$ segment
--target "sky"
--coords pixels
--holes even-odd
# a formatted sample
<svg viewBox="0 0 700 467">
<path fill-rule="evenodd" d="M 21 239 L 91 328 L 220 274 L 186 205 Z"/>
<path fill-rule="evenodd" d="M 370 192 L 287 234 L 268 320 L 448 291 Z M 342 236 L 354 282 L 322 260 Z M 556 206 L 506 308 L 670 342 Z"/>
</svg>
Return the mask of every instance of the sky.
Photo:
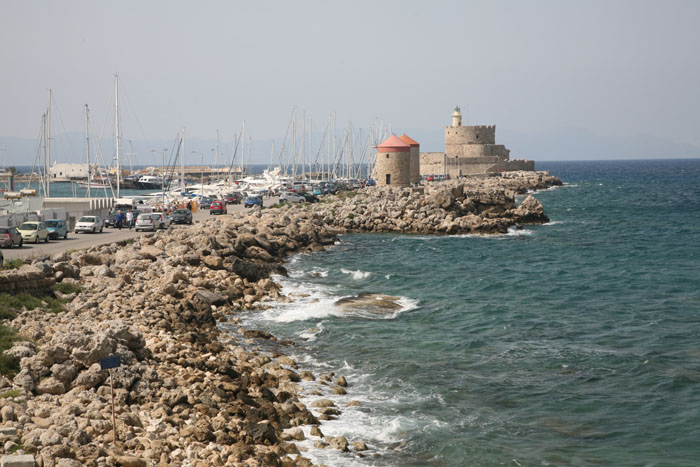
<svg viewBox="0 0 700 467">
<path fill-rule="evenodd" d="M 273 140 L 279 151 L 296 105 L 300 139 L 305 115 L 317 145 L 332 114 L 339 134 L 350 125 L 367 136 L 370 125 L 380 121 L 398 135 L 405 131 L 421 142 L 422 151 L 444 151 L 444 129 L 456 104 L 462 108 L 465 124 L 497 124 L 497 141 L 509 147 L 514 155 L 536 159 L 700 156 L 700 1 L 349 1 L 96 1 L 0 0 L 0 158 L 14 165 L 32 158 L 51 88 L 53 95 L 51 132 L 71 134 L 67 157 L 82 161 L 85 104 L 89 105 L 93 133 L 112 145 L 114 118 L 114 73 L 118 73 L 121 134 L 136 144 L 140 162 L 157 156 L 149 149 L 169 147 L 179 131 L 186 131 L 189 159 L 201 158 L 191 150 L 209 154 L 219 129 L 223 147 L 231 148 L 245 121 L 247 137 L 254 141 L 254 160 L 268 162 Z"/>
</svg>

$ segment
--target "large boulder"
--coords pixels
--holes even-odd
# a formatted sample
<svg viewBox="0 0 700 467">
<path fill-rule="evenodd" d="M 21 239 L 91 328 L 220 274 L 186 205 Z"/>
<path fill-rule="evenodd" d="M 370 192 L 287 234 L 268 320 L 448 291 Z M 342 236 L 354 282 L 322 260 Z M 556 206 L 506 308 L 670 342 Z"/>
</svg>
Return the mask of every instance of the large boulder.
<svg viewBox="0 0 700 467">
<path fill-rule="evenodd" d="M 446 188 L 442 188 L 444 189 L 439 189 L 428 195 L 427 200 L 432 206 L 437 208 L 448 209 L 454 205 L 455 199 L 452 190 Z"/>
<path fill-rule="evenodd" d="M 530 194 L 517 208 L 511 211 L 514 218 L 517 222 L 528 224 L 540 224 L 549 222 L 549 218 L 544 213 L 544 209 L 539 201 Z"/>
</svg>

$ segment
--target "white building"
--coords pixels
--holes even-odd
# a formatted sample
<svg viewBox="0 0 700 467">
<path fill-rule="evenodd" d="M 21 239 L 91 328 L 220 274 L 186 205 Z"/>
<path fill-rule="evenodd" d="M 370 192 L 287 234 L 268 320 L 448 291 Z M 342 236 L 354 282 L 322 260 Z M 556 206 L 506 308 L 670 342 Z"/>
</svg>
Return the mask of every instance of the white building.
<svg viewBox="0 0 700 467">
<path fill-rule="evenodd" d="M 88 163 L 58 163 L 54 162 L 54 165 L 49 170 L 49 174 L 50 180 L 54 182 L 59 181 L 84 180 L 88 178 Z"/>
</svg>

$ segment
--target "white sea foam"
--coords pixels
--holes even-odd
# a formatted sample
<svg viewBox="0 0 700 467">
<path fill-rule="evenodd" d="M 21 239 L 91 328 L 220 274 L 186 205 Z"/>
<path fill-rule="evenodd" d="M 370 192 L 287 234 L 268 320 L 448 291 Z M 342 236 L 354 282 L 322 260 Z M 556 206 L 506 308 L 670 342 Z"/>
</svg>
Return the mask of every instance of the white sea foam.
<svg viewBox="0 0 700 467">
<path fill-rule="evenodd" d="M 566 223 L 563 221 L 550 221 L 541 225 L 548 226 L 563 224 Z"/>
<path fill-rule="evenodd" d="M 302 402 L 318 416 L 318 411 L 310 405 L 320 397 L 333 400 L 342 413 L 336 420 L 323 421 L 320 428 L 325 436 L 345 436 L 350 442 L 363 441 L 369 446 L 367 457 L 361 458 L 334 450 L 316 448 L 313 443 L 320 438 L 310 435 L 310 426 L 303 427 L 306 439 L 295 443 L 303 450 L 303 455 L 316 464 L 352 466 L 365 466 L 376 465 L 375 454 L 380 459 L 394 455 L 407 433 L 426 430 L 441 429 L 442 422 L 433 417 L 416 416 L 402 408 L 422 403 L 445 404 L 441 397 L 431 394 L 421 394 L 409 384 L 397 382 L 395 377 L 388 379 L 379 378 L 368 369 L 358 369 L 345 360 L 320 361 L 303 346 L 289 348 L 289 356 L 295 359 L 301 370 L 310 370 L 316 375 L 333 371 L 337 377 L 344 375 L 351 384 L 347 395 L 333 394 L 330 386 L 322 384 L 318 381 L 300 381 Z M 354 310 L 344 311 L 334 303 L 343 296 L 343 288 L 316 283 L 307 271 L 301 271 L 297 268 L 290 268 L 289 277 L 275 276 L 274 280 L 282 286 L 281 292 L 294 302 L 270 302 L 272 307 L 261 312 L 251 313 L 242 318 L 258 325 L 265 321 L 280 323 L 308 320 L 301 331 L 295 331 L 297 336 L 309 342 L 323 339 L 330 326 L 342 326 L 342 320 L 328 318 L 335 316 L 363 317 Z M 419 306 L 418 301 L 407 297 L 400 297 L 395 301 L 401 306 L 401 310 L 390 310 L 389 314 L 379 313 L 367 313 L 366 319 L 393 319 L 401 313 Z M 348 406 L 349 401 L 358 401 L 360 406 Z M 342 271 L 346 274 L 364 273 L 360 271 Z"/>
<path fill-rule="evenodd" d="M 413 416 L 408 413 L 397 415 L 401 406 L 418 404 L 436 400 L 435 394 L 421 395 L 406 384 L 401 391 L 390 393 L 378 388 L 378 381 L 374 375 L 360 372 L 347 362 L 338 362 L 333 371 L 338 375 L 344 375 L 352 384 L 351 394 L 343 395 L 332 394 L 328 386 L 313 382 L 301 381 L 302 391 L 301 400 L 317 417 L 319 413 L 311 404 L 318 399 L 331 399 L 343 413 L 335 420 L 323 421 L 320 428 L 325 436 L 345 436 L 349 442 L 364 441 L 369 447 L 369 454 L 375 453 L 383 456 L 394 452 L 407 432 L 430 429 L 444 430 L 446 423 L 437 419 Z M 295 443 L 301 448 L 305 449 L 304 455 L 316 464 L 365 466 L 374 464 L 371 456 L 353 459 L 337 451 L 314 448 L 314 441 L 318 439 L 310 434 L 311 426 L 304 426 L 305 440 Z M 317 362 L 307 356 L 303 358 L 296 358 L 297 362 L 305 366 L 315 373 L 328 372 L 328 367 L 326 363 Z M 360 406 L 347 406 L 350 401 L 358 401 Z M 439 397 L 437 402 L 444 403 Z"/>
<path fill-rule="evenodd" d="M 367 272 L 359 270 L 352 271 L 347 269 L 341 268 L 342 273 L 351 275 L 354 280 L 360 280 L 365 279 L 371 277 L 373 273 L 371 272 Z"/>
<path fill-rule="evenodd" d="M 385 277 L 388 281 L 391 277 L 393 275 L 391 274 L 386 274 Z"/>
<path fill-rule="evenodd" d="M 508 232 L 503 235 L 508 236 L 529 236 L 533 234 L 534 232 L 530 230 L 526 229 L 519 229 L 514 226 L 512 226 L 508 228 Z"/>
<path fill-rule="evenodd" d="M 314 268 L 306 274 L 312 276 L 317 277 L 327 277 L 329 272 L 328 269 L 318 268 Z"/>
</svg>

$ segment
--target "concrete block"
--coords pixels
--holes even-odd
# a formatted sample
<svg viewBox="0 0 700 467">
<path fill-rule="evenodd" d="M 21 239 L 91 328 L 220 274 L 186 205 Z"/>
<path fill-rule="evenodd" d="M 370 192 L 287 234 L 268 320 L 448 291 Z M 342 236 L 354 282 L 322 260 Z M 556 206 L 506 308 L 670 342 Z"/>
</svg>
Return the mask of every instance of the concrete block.
<svg viewBox="0 0 700 467">
<path fill-rule="evenodd" d="M 0 460 L 0 467 L 35 467 L 36 465 L 35 460 L 33 455 L 29 454 L 22 455 L 7 455 L 3 456 Z"/>
</svg>

